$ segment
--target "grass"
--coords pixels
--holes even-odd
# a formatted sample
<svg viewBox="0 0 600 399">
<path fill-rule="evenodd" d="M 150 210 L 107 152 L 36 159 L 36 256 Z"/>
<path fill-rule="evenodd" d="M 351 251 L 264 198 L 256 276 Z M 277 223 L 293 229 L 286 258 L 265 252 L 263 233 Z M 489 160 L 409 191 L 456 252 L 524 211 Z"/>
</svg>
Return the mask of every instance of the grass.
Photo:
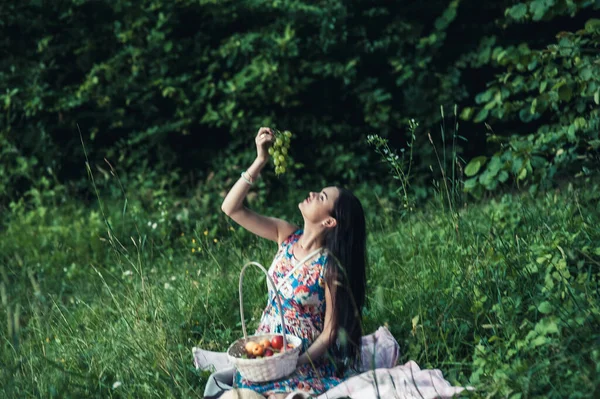
<svg viewBox="0 0 600 399">
<path fill-rule="evenodd" d="M 159 219 L 130 197 L 127 213 L 119 201 L 105 201 L 105 215 L 111 227 L 110 235 L 99 210 L 82 207 L 71 201 L 55 206 L 17 206 L 5 217 L 0 236 L 1 269 L 0 352 L 0 397 L 201 397 L 208 374 L 193 369 L 191 351 L 192 346 L 221 351 L 242 335 L 238 308 L 237 283 L 241 266 L 250 259 L 267 265 L 276 251 L 275 246 L 233 227 L 214 230 L 200 224 L 181 226 L 170 219 L 158 226 L 146 222 Z M 439 368 L 452 384 L 476 386 L 475 397 L 598 397 L 600 382 L 600 269 L 599 190 L 596 185 L 578 189 L 563 189 L 537 196 L 508 195 L 462 208 L 454 215 L 435 203 L 400 216 L 388 205 L 382 206 L 362 192 L 369 219 L 368 305 L 364 311 L 365 333 L 386 323 L 401 345 L 403 362 L 414 359 L 422 368 Z M 245 278 L 246 314 L 250 329 L 256 325 L 266 298 L 266 284 L 258 271 L 249 270 Z"/>
</svg>

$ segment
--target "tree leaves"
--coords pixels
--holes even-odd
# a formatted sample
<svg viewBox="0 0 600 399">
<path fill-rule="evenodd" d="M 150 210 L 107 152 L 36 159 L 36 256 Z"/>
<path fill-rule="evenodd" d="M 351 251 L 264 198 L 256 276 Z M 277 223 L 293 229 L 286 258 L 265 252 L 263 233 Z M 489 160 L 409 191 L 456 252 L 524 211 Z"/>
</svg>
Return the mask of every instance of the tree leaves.
<svg viewBox="0 0 600 399">
<path fill-rule="evenodd" d="M 506 15 L 507 15 L 518 21 L 523 20 L 527 13 L 527 5 L 522 3 L 519 3 L 506 10 Z"/>
<path fill-rule="evenodd" d="M 593 18 L 588 20 L 585 24 L 585 30 L 589 33 L 596 33 L 600 32 L 600 19 Z"/>
<path fill-rule="evenodd" d="M 563 144 L 571 143 L 573 149 L 562 165 L 587 157 L 583 149 L 597 138 L 600 97 L 599 67 L 589 49 L 598 47 L 599 19 L 590 19 L 578 31 L 566 32 L 560 18 L 548 33 L 542 30 L 539 35 L 515 36 L 511 22 L 532 23 L 527 29 L 537 29 L 532 20 L 583 13 L 591 7 L 587 1 L 558 6 L 555 0 L 500 1 L 493 6 L 505 10 L 505 18 L 496 20 L 483 2 L 464 8 L 458 0 L 430 3 L 416 7 L 399 1 L 373 5 L 367 2 L 266 2 L 262 0 L 214 2 L 185 0 L 168 3 L 146 0 L 139 4 L 116 0 L 97 9 L 71 2 L 57 2 L 48 7 L 46 19 L 36 19 L 37 11 L 27 7 L 7 9 L 3 33 L 22 32 L 19 40 L 0 41 L 5 56 L 0 61 L 0 86 L 9 89 L 0 96 L 0 125 L 13 132 L 17 129 L 44 166 L 69 162 L 68 151 L 60 151 L 79 144 L 64 131 L 84 119 L 98 154 L 106 152 L 123 158 L 123 167 L 135 167 L 146 158 L 161 158 L 173 164 L 195 158 L 203 165 L 220 161 L 213 154 L 247 147 L 248 134 L 256 126 L 273 123 L 300 130 L 298 149 L 325 137 L 330 140 L 309 156 L 316 160 L 306 166 L 330 179 L 376 176 L 373 160 L 363 154 L 363 137 L 368 130 L 405 140 L 404 120 L 415 117 L 428 130 L 438 127 L 440 105 L 461 104 L 460 119 L 470 121 L 461 134 L 469 141 L 480 133 L 472 124 L 493 123 L 495 131 L 481 149 L 482 156 L 500 152 L 503 166 L 467 184 L 486 184 L 487 189 L 527 174 L 526 182 L 544 177 L 544 166 L 513 171 L 513 166 L 538 154 L 551 160 Z M 428 146 L 414 146 L 418 160 L 430 158 Z M 474 176 L 484 174 L 488 161 L 467 169 Z M 417 165 L 423 182 L 428 181 L 428 164 Z M 178 143 L 194 138 L 204 144 L 198 148 Z M 579 117 L 586 119 L 583 125 L 573 123 Z M 483 16 L 473 25 L 473 14 Z M 333 155 L 339 160 L 331 166 Z"/>
<path fill-rule="evenodd" d="M 532 16 L 533 21 L 539 21 L 546 17 L 549 11 L 554 4 L 556 0 L 532 0 L 529 6 Z"/>
<path fill-rule="evenodd" d="M 559 87 L 558 92 L 559 99 L 565 102 L 569 102 L 571 100 L 573 92 L 571 88 L 568 84 L 564 84 Z"/>
<path fill-rule="evenodd" d="M 473 176 L 478 173 L 481 167 L 485 164 L 487 160 L 487 156 L 480 156 L 473 158 L 465 167 L 464 171 L 465 175 L 469 177 Z"/>
<path fill-rule="evenodd" d="M 589 50 L 600 46 L 600 19 L 589 19 L 584 28 L 571 32 L 557 28 L 558 33 L 554 42 L 547 43 L 545 49 L 532 50 L 531 39 L 517 45 L 497 46 L 492 51 L 490 64 L 503 68 L 493 83 L 488 83 L 485 90 L 476 95 L 475 102 L 481 108 L 466 107 L 461 117 L 468 120 L 474 113 L 473 122 L 478 123 L 494 118 L 496 133 L 490 134 L 490 142 L 502 144 L 497 153 L 504 163 L 500 170 L 492 160 L 481 171 L 472 164 L 468 171 L 480 173 L 477 180 L 470 180 L 469 191 L 476 190 L 475 182 L 488 189 L 494 188 L 497 183 L 509 182 L 511 175 L 517 181 L 536 186 L 545 180 L 549 182 L 555 173 L 568 173 L 580 170 L 598 170 L 593 152 L 587 151 L 599 140 L 600 122 L 600 78 L 600 65 L 595 54 Z M 548 20 L 557 15 L 572 15 L 590 7 L 592 3 L 571 4 L 558 8 L 556 0 L 531 0 L 518 3 L 506 9 L 507 21 Z M 518 132 L 502 132 L 498 124 L 510 120 L 515 120 L 523 122 L 510 127 Z M 526 126 L 535 121 L 535 130 L 531 130 Z"/>
<path fill-rule="evenodd" d="M 489 110 L 486 108 L 482 108 L 477 114 L 473 120 L 474 123 L 478 123 L 482 122 L 487 118 L 489 114 Z"/>
<path fill-rule="evenodd" d="M 553 309 L 552 305 L 548 301 L 544 301 L 538 305 L 538 311 L 544 314 L 546 314 L 551 313 Z"/>
</svg>

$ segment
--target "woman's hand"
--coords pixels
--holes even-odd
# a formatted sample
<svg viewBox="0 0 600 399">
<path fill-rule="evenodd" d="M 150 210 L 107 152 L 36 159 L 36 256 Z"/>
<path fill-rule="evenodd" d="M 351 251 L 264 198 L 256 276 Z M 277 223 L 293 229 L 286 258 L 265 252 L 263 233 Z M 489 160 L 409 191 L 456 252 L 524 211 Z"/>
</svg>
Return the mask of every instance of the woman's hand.
<svg viewBox="0 0 600 399">
<path fill-rule="evenodd" d="M 269 158 L 268 149 L 274 141 L 274 135 L 270 128 L 266 127 L 261 127 L 258 132 L 257 137 L 256 135 L 255 141 L 257 149 L 257 160 L 265 161 Z"/>
</svg>

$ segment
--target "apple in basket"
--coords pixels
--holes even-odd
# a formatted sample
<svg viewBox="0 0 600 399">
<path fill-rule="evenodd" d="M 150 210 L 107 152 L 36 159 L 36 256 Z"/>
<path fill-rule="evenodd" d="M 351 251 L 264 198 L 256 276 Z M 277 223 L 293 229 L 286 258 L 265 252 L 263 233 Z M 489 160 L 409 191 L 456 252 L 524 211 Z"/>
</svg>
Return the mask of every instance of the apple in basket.
<svg viewBox="0 0 600 399">
<path fill-rule="evenodd" d="M 285 352 L 282 335 L 276 335 L 270 340 L 265 338 L 258 342 L 254 341 L 249 341 L 245 344 L 244 349 L 244 354 L 241 356 L 244 358 L 257 359 L 255 358 L 269 357 L 280 354 Z M 293 349 L 295 346 L 289 342 L 286 349 Z"/>
<path fill-rule="evenodd" d="M 253 342 L 254 341 L 250 341 L 246 343 L 245 348 L 246 354 L 251 358 L 259 357 L 263 356 L 265 348 L 259 343 Z"/>
<path fill-rule="evenodd" d="M 283 346 L 283 336 L 281 335 L 277 335 L 273 337 L 270 342 L 271 343 L 271 347 L 276 350 L 281 350 L 281 349 Z"/>
</svg>

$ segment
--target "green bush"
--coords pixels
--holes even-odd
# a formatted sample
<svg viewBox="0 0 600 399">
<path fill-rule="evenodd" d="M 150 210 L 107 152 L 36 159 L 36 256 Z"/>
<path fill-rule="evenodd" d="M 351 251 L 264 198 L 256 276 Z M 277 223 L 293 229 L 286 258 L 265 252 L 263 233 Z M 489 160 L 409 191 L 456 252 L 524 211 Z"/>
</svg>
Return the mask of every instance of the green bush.
<svg viewBox="0 0 600 399">
<path fill-rule="evenodd" d="M 467 120 L 472 119 L 476 122 L 487 121 L 489 149 L 496 151 L 489 159 L 482 156 L 472 159 L 464 173 L 472 178 L 465 181 L 465 189 L 479 196 L 483 190 L 494 190 L 498 185 L 509 181 L 528 182 L 535 191 L 540 184 L 548 186 L 558 176 L 587 177 L 598 171 L 600 116 L 598 105 L 600 105 L 600 66 L 598 62 L 597 48 L 600 43 L 600 19 L 589 19 L 581 24 L 575 32 L 557 31 L 556 42 L 538 49 L 532 47 L 526 42 L 513 45 L 503 45 L 494 37 L 486 37 L 481 40 L 479 54 L 464 58 L 470 66 L 490 65 L 501 71 L 485 90 L 475 97 L 477 107 L 463 109 L 461 116 Z M 585 2 L 578 4 L 566 2 L 560 6 L 550 7 L 551 2 L 529 1 L 517 4 L 506 10 L 506 23 L 511 25 L 540 20 L 550 20 L 558 16 L 575 14 L 582 9 L 599 7 L 597 3 Z M 489 126 L 515 120 L 521 123 L 517 127 L 507 131 L 495 131 Z"/>
<path fill-rule="evenodd" d="M 372 154 L 362 150 L 367 134 L 378 134 L 399 148 L 410 138 L 403 128 L 412 117 L 422 122 L 415 141 L 414 186 L 425 190 L 433 174 L 428 167 L 437 163 L 426 133 L 444 121 L 438 107 L 448 110 L 457 104 L 464 118 L 458 152 L 469 159 L 478 155 L 499 157 L 500 163 L 467 183 L 467 188 L 476 194 L 508 181 L 550 182 L 559 169 L 591 170 L 597 145 L 597 66 L 593 50 L 597 44 L 597 21 L 584 16 L 598 7 L 596 2 L 540 1 L 486 3 L 471 0 L 435 1 L 426 5 L 383 2 L 290 2 L 255 0 L 244 2 L 182 1 L 165 3 L 157 0 L 119 1 L 108 3 L 78 1 L 51 3 L 8 3 L 1 6 L 0 45 L 5 55 L 0 61 L 0 86 L 8 89 L 0 94 L 0 135 L 2 139 L 3 205 L 23 194 L 49 167 L 61 182 L 85 193 L 87 186 L 78 125 L 89 148 L 92 163 L 104 167 L 104 157 L 118 169 L 135 175 L 139 170 L 182 170 L 180 187 L 187 189 L 230 166 L 244 167 L 252 136 L 259 126 L 270 125 L 296 133 L 290 152 L 302 168 L 291 171 L 285 185 L 299 187 L 338 179 L 352 184 L 367 181 L 385 182 Z M 481 138 L 483 121 L 494 127 L 488 145 Z"/>
</svg>

